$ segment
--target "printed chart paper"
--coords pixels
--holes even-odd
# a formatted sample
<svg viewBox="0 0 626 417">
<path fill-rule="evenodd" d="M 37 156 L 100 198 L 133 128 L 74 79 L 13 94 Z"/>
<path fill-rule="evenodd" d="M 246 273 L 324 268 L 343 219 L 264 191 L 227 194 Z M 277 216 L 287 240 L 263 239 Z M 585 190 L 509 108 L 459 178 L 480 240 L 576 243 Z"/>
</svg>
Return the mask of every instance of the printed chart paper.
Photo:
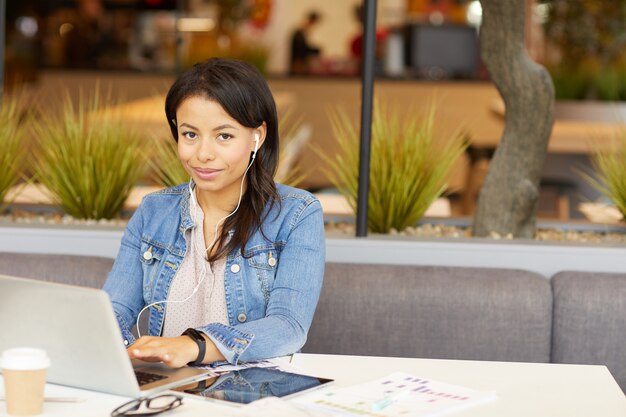
<svg viewBox="0 0 626 417">
<path fill-rule="evenodd" d="M 349 387 L 329 388 L 294 398 L 293 402 L 302 407 L 328 412 L 335 415 L 373 417 L 429 417 L 442 415 L 476 405 L 496 398 L 495 392 L 483 392 L 464 387 L 427 379 L 400 372 L 396 372 L 384 378 L 370 382 Z"/>
</svg>

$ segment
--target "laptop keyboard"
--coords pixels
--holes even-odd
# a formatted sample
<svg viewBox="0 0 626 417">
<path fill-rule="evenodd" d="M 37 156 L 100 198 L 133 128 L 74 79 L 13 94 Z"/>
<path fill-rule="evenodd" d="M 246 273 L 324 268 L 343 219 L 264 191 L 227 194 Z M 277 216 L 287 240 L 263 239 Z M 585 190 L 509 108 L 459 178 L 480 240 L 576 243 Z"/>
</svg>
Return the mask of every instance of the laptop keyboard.
<svg viewBox="0 0 626 417">
<path fill-rule="evenodd" d="M 147 372 L 139 371 L 135 371 L 135 374 L 138 382 L 140 386 L 141 386 L 154 382 L 167 378 L 165 377 L 167 376 Z"/>
</svg>

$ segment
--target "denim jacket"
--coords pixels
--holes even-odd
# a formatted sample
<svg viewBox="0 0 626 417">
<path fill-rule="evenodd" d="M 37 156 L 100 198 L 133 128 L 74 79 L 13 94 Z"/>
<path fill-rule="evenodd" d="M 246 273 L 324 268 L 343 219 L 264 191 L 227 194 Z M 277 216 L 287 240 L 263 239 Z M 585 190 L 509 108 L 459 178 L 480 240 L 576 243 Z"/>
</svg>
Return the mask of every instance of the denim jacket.
<svg viewBox="0 0 626 417">
<path fill-rule="evenodd" d="M 263 232 L 255 231 L 247 242 L 243 256 L 240 248 L 232 251 L 227 257 L 224 275 L 226 302 L 229 324 L 209 323 L 196 329 L 203 332 L 212 340 L 228 362 L 233 364 L 292 354 L 304 345 L 321 290 L 325 260 L 325 251 L 323 217 L 320 203 L 309 192 L 277 184 L 281 204 L 274 204 L 262 225 Z M 130 345 L 135 339 L 131 332 L 140 311 L 146 305 L 167 299 L 169 289 L 187 251 L 185 231 L 196 226 L 189 215 L 190 196 L 188 183 L 147 195 L 130 220 L 123 236 L 119 252 L 104 287 L 110 297 L 125 343 Z M 143 314 L 148 314 L 148 334 L 154 336 L 161 335 L 168 304 L 158 304 L 147 309 Z"/>
</svg>

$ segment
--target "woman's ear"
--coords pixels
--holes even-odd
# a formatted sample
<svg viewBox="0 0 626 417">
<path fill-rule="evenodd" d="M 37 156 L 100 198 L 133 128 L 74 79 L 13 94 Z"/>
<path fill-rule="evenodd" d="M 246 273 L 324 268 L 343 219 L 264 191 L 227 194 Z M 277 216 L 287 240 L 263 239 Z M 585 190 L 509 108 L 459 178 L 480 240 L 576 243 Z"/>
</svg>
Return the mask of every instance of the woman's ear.
<svg viewBox="0 0 626 417">
<path fill-rule="evenodd" d="M 265 122 L 263 122 L 258 128 L 254 129 L 253 135 L 254 137 L 252 147 L 253 153 L 256 148 L 256 151 L 261 148 L 262 144 L 263 144 L 266 137 L 267 127 Z"/>
</svg>

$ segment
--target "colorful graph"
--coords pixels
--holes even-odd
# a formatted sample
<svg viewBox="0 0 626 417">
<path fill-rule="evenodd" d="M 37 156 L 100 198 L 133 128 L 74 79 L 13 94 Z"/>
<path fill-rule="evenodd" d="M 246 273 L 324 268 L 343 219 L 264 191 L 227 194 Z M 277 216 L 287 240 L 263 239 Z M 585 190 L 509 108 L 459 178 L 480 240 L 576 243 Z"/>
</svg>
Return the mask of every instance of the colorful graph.
<svg viewBox="0 0 626 417">
<path fill-rule="evenodd" d="M 393 373 L 387 377 L 367 383 L 349 387 L 333 387 L 315 392 L 299 398 L 294 398 L 295 402 L 302 406 L 320 409 L 339 415 L 352 416 L 383 417 L 401 416 L 406 417 L 421 416 L 433 416 L 476 405 L 496 398 L 495 392 L 485 392 L 402 373 Z"/>
</svg>

